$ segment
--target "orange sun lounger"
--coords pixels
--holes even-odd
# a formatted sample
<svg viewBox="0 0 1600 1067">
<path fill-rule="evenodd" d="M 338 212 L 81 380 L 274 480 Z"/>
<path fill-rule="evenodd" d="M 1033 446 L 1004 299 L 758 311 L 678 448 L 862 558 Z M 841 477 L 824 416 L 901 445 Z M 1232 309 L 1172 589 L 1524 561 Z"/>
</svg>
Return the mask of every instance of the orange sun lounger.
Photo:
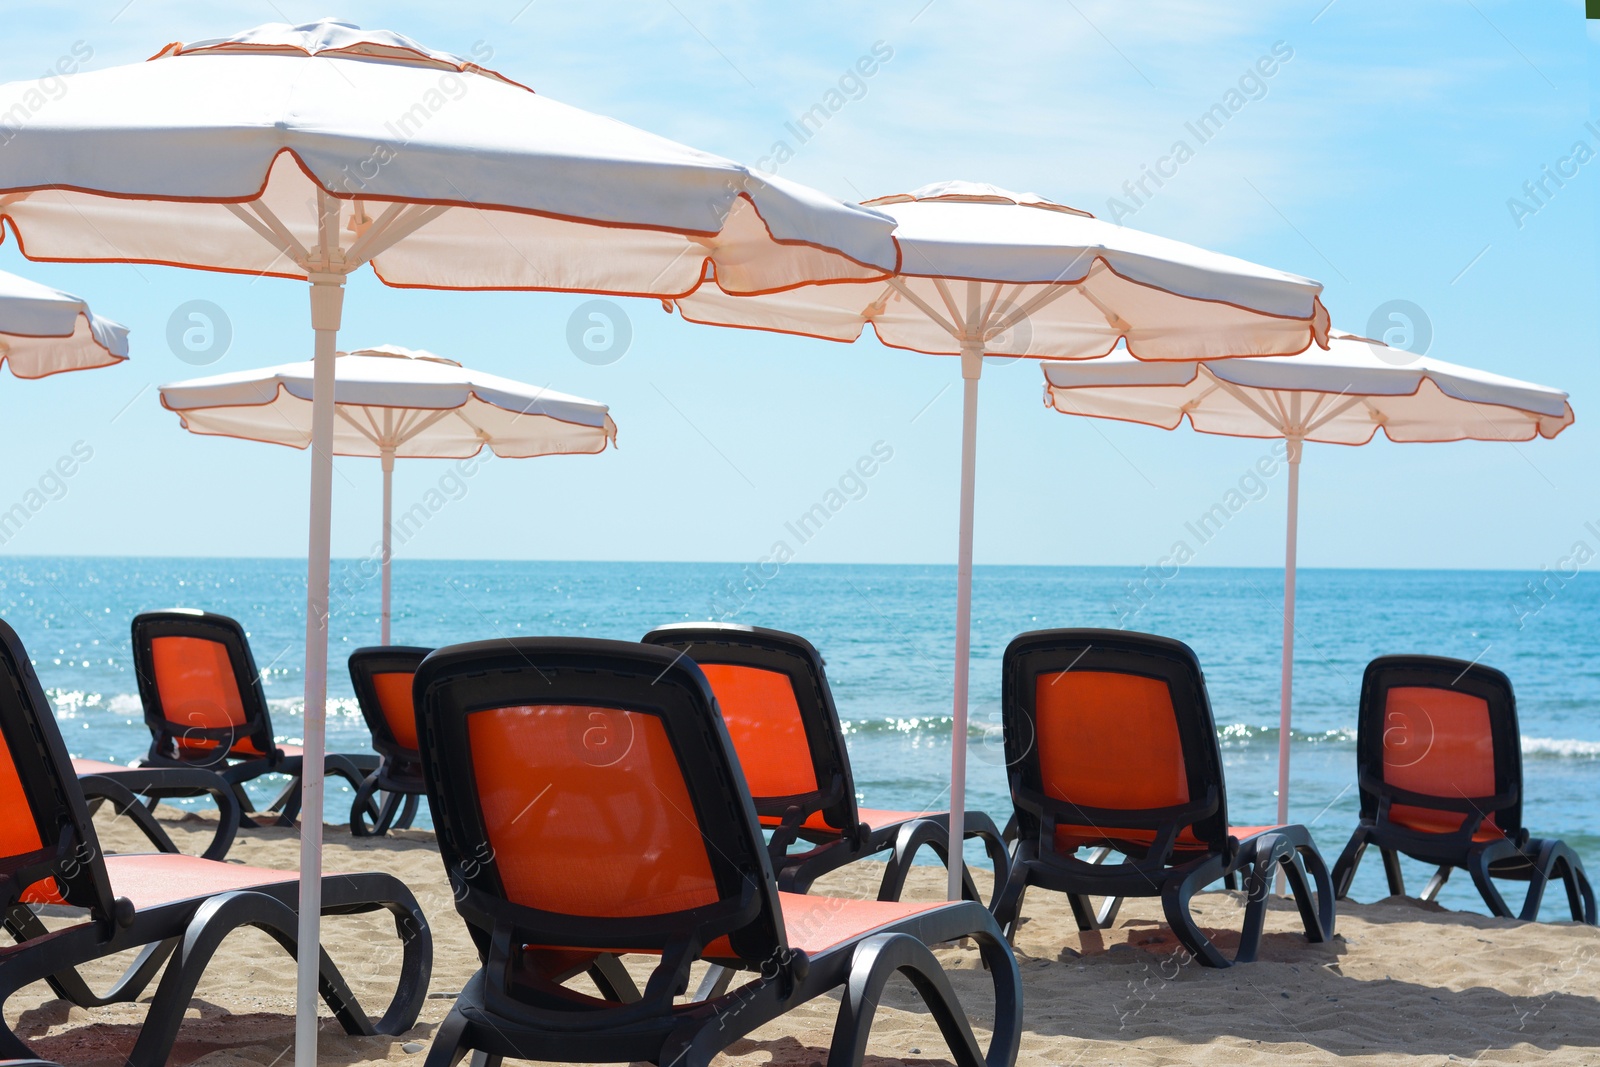
<svg viewBox="0 0 1600 1067">
<path fill-rule="evenodd" d="M 1596 898 L 1578 856 L 1560 840 L 1531 838 L 1522 824 L 1523 783 L 1520 734 L 1511 682 L 1504 673 L 1481 664 L 1432 656 L 1404 655 L 1375 658 L 1364 673 L 1358 716 L 1357 760 L 1361 821 L 1334 868 L 1334 883 L 1340 899 L 1347 893 L 1365 849 L 1371 844 L 1380 850 L 1391 895 L 1406 893 L 1398 856 L 1402 854 L 1438 867 L 1420 899 L 1432 901 L 1454 868 L 1465 869 L 1493 914 L 1505 918 L 1513 914 L 1494 882 L 1495 878 L 1529 883 L 1519 918 L 1536 921 L 1546 887 L 1554 877 L 1564 882 L 1572 920 L 1596 924 Z"/>
<path fill-rule="evenodd" d="M 861 1065 L 871 1020 L 885 982 L 898 971 L 909 976 L 962 1067 L 1010 1065 L 1018 1052 L 1022 1005 L 1017 963 L 988 910 L 976 902 L 910 903 L 837 899 L 780 892 L 734 748 L 705 675 L 689 658 L 649 645 L 575 638 L 522 638 L 448 647 L 429 655 L 415 677 L 417 719 L 431 809 L 457 906 L 484 960 L 435 1034 L 424 1067 L 450 1067 L 472 1051 L 475 1063 L 495 1065 L 504 1057 L 550 1062 L 635 1062 L 701 1067 L 749 1032 L 835 990 L 842 998 L 828 1063 Z M 994 984 L 995 1020 L 988 1055 L 981 1053 L 960 1003 L 928 945 L 973 937 Z M 746 980 L 723 994 L 680 1000 L 700 959 L 744 973 Z M 612 957 L 623 953 L 658 957 L 641 994 Z M 588 972 L 598 996 L 566 983 Z"/>
<path fill-rule="evenodd" d="M 242 626 L 230 617 L 189 609 L 173 609 L 136 615 L 132 623 L 133 661 L 146 722 L 153 740 L 142 767 L 199 767 L 215 771 L 233 788 L 246 827 L 259 825 L 249 816 L 258 813 L 242 784 L 267 774 L 285 774 L 292 780 L 267 810 L 279 824 L 292 825 L 300 807 L 300 778 L 304 755 L 298 746 L 277 744 L 258 670 Z M 326 754 L 325 773 L 342 777 L 355 789 L 379 764 L 378 756 L 366 753 L 346 754 Z"/>
<path fill-rule="evenodd" d="M 1203 676 L 1193 650 L 1176 640 L 1119 630 L 1060 629 L 1023 633 L 1009 644 L 1003 660 L 1002 720 L 1018 834 L 1009 880 L 994 909 L 1008 936 L 1014 935 L 1026 890 L 1033 885 L 1067 894 L 1080 930 L 1108 927 L 1122 898 L 1158 896 L 1171 929 L 1188 952 L 1208 967 L 1256 959 L 1275 867 L 1281 867 L 1295 898 L 1308 941 L 1323 942 L 1334 934 L 1334 897 L 1326 866 L 1303 826 L 1234 828 L 1228 822 L 1223 765 Z M 1224 956 L 1189 914 L 1193 895 L 1207 886 L 1242 875 L 1248 892 L 1241 935 L 1233 961 Z M 1099 916 L 1089 906 L 1091 895 L 1111 898 Z M 1123 863 L 1103 863 L 1108 852 L 1122 855 Z"/>
<path fill-rule="evenodd" d="M 433 649 L 407 646 L 375 646 L 356 649 L 347 660 L 354 692 L 380 758 L 378 766 L 362 782 L 351 805 L 350 828 L 354 836 L 382 836 L 390 830 L 410 827 L 426 789 L 417 744 L 412 692 L 414 671 Z"/>
<path fill-rule="evenodd" d="M 20 640 L 9 626 L 0 621 L 0 909 L 6 929 L 19 943 L 0 948 L 0 1008 L 17 989 L 42 980 L 61 998 L 84 1008 L 136 1001 L 166 964 L 128 1063 L 134 1067 L 159 1067 L 166 1062 L 193 994 L 210 960 L 227 934 L 246 925 L 261 929 L 291 953 L 296 950 L 298 874 L 170 853 L 104 855 L 56 723 Z M 426 995 L 432 960 L 431 933 L 412 892 L 388 874 L 326 874 L 322 881 L 324 915 L 388 910 L 404 947 L 397 990 L 384 1016 L 374 1024 L 364 1013 L 331 960 L 322 955 L 320 987 L 324 999 L 348 1034 L 401 1033 L 413 1026 Z M 137 953 L 120 979 L 104 995 L 93 991 L 76 968 L 126 952 Z M 35 908 L 62 904 L 86 910 L 83 920 L 48 930 Z M 31 1052 L 0 1016 L 0 1057 L 27 1058 Z"/>
<path fill-rule="evenodd" d="M 645 635 L 643 642 L 672 649 L 697 663 L 710 682 L 746 776 L 762 826 L 771 832 L 770 853 L 783 890 L 804 893 L 819 876 L 862 858 L 886 858 L 888 862 L 878 893 L 879 900 L 898 900 L 916 853 L 926 845 L 948 865 L 949 812 L 910 812 L 859 808 L 847 747 L 820 653 L 803 637 L 776 630 L 727 623 L 686 623 L 662 626 Z M 1007 847 L 992 819 L 980 810 L 964 813 L 964 837 L 982 841 L 994 868 L 996 892 L 1004 883 L 1008 866 Z M 964 897 L 978 899 L 971 877 L 963 870 Z M 813 847 L 790 852 L 797 840 Z"/>
</svg>

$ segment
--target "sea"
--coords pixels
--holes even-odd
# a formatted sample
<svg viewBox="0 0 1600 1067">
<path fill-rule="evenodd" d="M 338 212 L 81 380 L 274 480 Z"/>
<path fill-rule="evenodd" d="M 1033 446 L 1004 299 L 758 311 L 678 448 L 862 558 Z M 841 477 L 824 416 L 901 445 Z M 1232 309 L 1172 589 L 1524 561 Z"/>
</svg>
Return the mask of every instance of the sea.
<svg viewBox="0 0 1600 1067">
<path fill-rule="evenodd" d="M 566 634 L 633 640 L 660 623 L 717 618 L 798 632 L 821 649 L 846 731 L 860 802 L 872 808 L 928 810 L 948 805 L 956 580 L 952 566 L 788 564 L 769 577 L 730 563 L 399 561 L 394 564 L 394 643 L 431 646 L 502 637 Z M 1524 752 L 1525 822 L 1536 835 L 1563 838 L 1600 872 L 1600 577 L 1537 572 L 1306 569 L 1298 575 L 1290 819 L 1309 825 L 1331 867 L 1357 822 L 1355 731 L 1359 685 L 1367 661 L 1401 651 L 1445 655 L 1498 667 L 1515 683 Z M 1280 569 L 1187 568 L 1163 584 L 1132 568 L 977 566 L 974 577 L 968 801 L 1003 825 L 1011 813 L 1000 733 L 1001 659 L 1007 642 L 1022 631 L 1063 626 L 1115 626 L 1176 637 L 1194 647 L 1203 665 L 1225 759 L 1231 820 L 1241 826 L 1275 820 L 1283 579 Z M 129 764 L 149 747 L 130 657 L 130 621 L 139 612 L 170 607 L 200 608 L 237 617 L 248 631 L 280 742 L 297 743 L 302 733 L 305 568 L 295 559 L 9 557 L 0 562 L 0 615 L 20 633 L 74 755 Z M 350 650 L 378 643 L 379 584 L 359 560 L 334 560 L 327 746 L 333 751 L 368 751 L 371 745 L 344 664 Z M 1379 861 L 1371 855 L 1360 871 L 1351 896 L 1366 901 L 1386 895 Z M 1438 898 L 1448 907 L 1482 911 L 1469 879 L 1459 871 Z M 327 787 L 328 822 L 346 821 L 352 793 L 337 779 Z M 1565 902 L 1553 887 L 1542 917 L 1565 918 Z M 1419 891 L 1430 871 L 1408 865 L 1408 889 Z M 275 794 L 275 782 L 256 785 L 262 801 Z M 417 825 L 429 826 L 425 802 Z"/>
</svg>

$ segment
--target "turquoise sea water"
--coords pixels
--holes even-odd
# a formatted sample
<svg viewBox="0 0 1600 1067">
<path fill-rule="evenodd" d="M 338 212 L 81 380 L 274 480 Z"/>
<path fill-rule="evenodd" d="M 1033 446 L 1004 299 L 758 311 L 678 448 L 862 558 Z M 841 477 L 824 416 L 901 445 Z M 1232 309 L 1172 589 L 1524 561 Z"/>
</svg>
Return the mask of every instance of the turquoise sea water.
<svg viewBox="0 0 1600 1067">
<path fill-rule="evenodd" d="M 501 636 L 559 634 L 634 639 L 661 622 L 722 617 L 804 633 L 822 650 L 848 734 L 858 790 L 867 806 L 895 809 L 943 806 L 947 783 L 955 579 L 953 566 L 791 565 L 758 586 L 735 564 L 398 561 L 395 567 L 395 643 L 434 645 Z M 1291 818 L 1310 824 L 1331 865 L 1355 824 L 1354 725 L 1360 679 L 1367 660 L 1388 652 L 1425 652 L 1481 661 L 1507 671 L 1516 686 L 1524 743 L 1527 823 L 1536 834 L 1563 837 L 1600 869 L 1600 603 L 1600 578 L 1548 579 L 1536 598 L 1528 585 L 1547 576 L 1505 572 L 1307 570 L 1300 573 Z M 1025 630 L 1057 626 L 1125 626 L 1180 638 L 1195 648 L 1204 666 L 1227 761 L 1230 814 L 1237 825 L 1270 822 L 1275 808 L 1282 575 L 1275 569 L 1191 569 L 1130 601 L 1131 568 L 979 567 L 975 570 L 970 800 L 1003 823 L 1010 813 L 999 736 L 1000 655 L 1010 638 Z M 181 605 L 232 614 L 248 629 L 281 741 L 299 741 L 303 658 L 304 564 L 296 560 L 12 557 L 0 563 L 0 614 L 20 633 L 49 692 L 73 755 L 127 763 L 143 754 L 148 743 L 130 665 L 129 622 L 140 611 Z M 366 750 L 367 736 L 343 665 L 349 650 L 377 641 L 378 589 L 355 561 L 335 561 L 329 748 Z M 1383 896 L 1380 864 L 1366 863 L 1352 895 L 1360 900 Z M 1482 910 L 1464 874 L 1440 898 L 1448 905 Z M 350 793 L 341 783 L 329 788 L 328 821 L 346 819 Z M 1545 917 L 1560 917 L 1561 903 L 1547 899 Z M 1424 873 L 1413 867 L 1407 880 L 1416 892 Z"/>
</svg>

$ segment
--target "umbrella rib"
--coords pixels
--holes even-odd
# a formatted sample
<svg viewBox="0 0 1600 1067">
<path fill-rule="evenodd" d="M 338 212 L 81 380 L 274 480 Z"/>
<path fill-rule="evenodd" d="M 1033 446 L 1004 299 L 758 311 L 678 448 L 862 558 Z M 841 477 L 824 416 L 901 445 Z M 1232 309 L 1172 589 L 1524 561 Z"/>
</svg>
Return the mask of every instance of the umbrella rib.
<svg viewBox="0 0 1600 1067">
<path fill-rule="evenodd" d="M 404 427 L 395 433 L 395 443 L 397 447 L 413 439 L 458 409 L 444 409 L 431 412 L 410 427 Z M 420 413 L 420 409 L 410 409 L 414 413 Z"/>
<path fill-rule="evenodd" d="M 922 299 L 909 288 L 899 276 L 889 278 L 888 283 L 939 326 L 945 330 L 953 337 L 959 340 L 962 335 L 962 331 L 953 325 L 938 311 Z"/>
<path fill-rule="evenodd" d="M 357 240 L 346 253 L 346 262 L 357 264 L 369 261 L 449 210 L 449 205 L 413 205 L 397 204 L 386 210 Z M 404 213 L 407 207 L 411 209 L 409 214 Z"/>
<path fill-rule="evenodd" d="M 1032 316 L 1032 314 L 1077 288 L 1080 283 L 1049 283 L 1036 295 L 1025 304 L 1013 311 L 1000 322 L 995 324 L 994 328 L 1003 331 Z"/>
<path fill-rule="evenodd" d="M 1083 281 L 1075 284 L 1071 288 L 1078 292 L 1101 313 L 1110 327 L 1124 334 L 1132 330 L 1131 324 L 1110 308 L 1089 290 L 1087 286 L 1090 276 L 1086 275 Z"/>
<path fill-rule="evenodd" d="M 961 331 L 957 339 L 965 339 L 967 332 L 971 329 L 973 324 L 966 322 L 950 291 L 946 280 L 942 277 L 935 277 L 931 280 L 950 314 L 951 320 L 961 323 Z"/>
<path fill-rule="evenodd" d="M 1214 377 L 1215 381 L 1227 392 L 1264 420 L 1280 433 L 1287 436 L 1289 431 L 1286 420 L 1273 414 L 1258 403 L 1255 398 L 1234 384 L 1223 379 Z"/>
<path fill-rule="evenodd" d="M 363 426 L 347 412 L 345 405 L 335 405 L 335 414 L 342 419 L 364 437 L 368 439 L 374 446 L 381 449 L 383 445 L 377 436 L 367 428 Z"/>
<path fill-rule="evenodd" d="M 1363 400 L 1361 396 L 1350 396 L 1343 403 L 1333 407 L 1321 417 L 1307 427 L 1308 434 L 1321 428 Z"/>
<path fill-rule="evenodd" d="M 266 241 L 303 267 L 309 257 L 309 253 L 287 230 L 272 212 L 257 202 L 251 202 L 251 208 L 262 218 L 257 218 L 239 204 L 229 203 L 225 205 L 230 211 Z"/>
</svg>

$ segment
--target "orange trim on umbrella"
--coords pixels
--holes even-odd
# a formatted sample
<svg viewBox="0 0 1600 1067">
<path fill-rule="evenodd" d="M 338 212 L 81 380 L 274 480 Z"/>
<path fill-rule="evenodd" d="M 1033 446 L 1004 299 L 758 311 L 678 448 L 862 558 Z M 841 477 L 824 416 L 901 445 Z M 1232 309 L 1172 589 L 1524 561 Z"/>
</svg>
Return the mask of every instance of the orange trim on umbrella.
<svg viewBox="0 0 1600 1067">
<path fill-rule="evenodd" d="M 1525 436 L 1485 438 L 1466 436 L 1397 439 L 1389 433 L 1387 426 L 1374 422 L 1371 433 L 1361 441 L 1339 441 L 1304 438 L 1315 443 L 1357 447 L 1370 443 L 1379 429 L 1383 429 L 1386 439 L 1396 444 L 1419 443 L 1451 443 L 1461 441 L 1477 441 L 1519 443 L 1530 441 L 1539 436 L 1550 440 L 1576 421 L 1569 401 L 1565 405 L 1564 422 L 1553 434 L 1545 434 L 1541 424 L 1544 420 L 1558 418 L 1514 405 L 1462 400 L 1442 394 L 1452 400 L 1478 407 L 1497 408 L 1532 416 L 1534 422 L 1533 431 Z M 1114 383 L 1078 386 L 1057 386 L 1046 381 L 1046 394 L 1050 407 L 1059 413 L 1153 427 L 1171 431 L 1181 426 L 1186 416 L 1194 432 L 1245 439 L 1266 440 L 1285 439 L 1285 435 L 1278 433 L 1260 434 L 1201 429 L 1194 423 L 1193 412 L 1180 412 L 1177 421 L 1171 424 L 1085 411 L 1067 411 L 1056 405 L 1055 391 L 1071 392 L 1076 389 L 1150 389 L 1163 387 L 1128 383 Z M 1338 396 L 1352 396 L 1349 392 L 1308 388 L 1274 389 L 1252 386 L 1239 387 L 1270 392 L 1296 392 Z M 1381 394 L 1381 399 L 1401 399 L 1418 396 L 1423 382 L 1433 381 L 1424 373 L 1412 393 Z M 1370 397 L 1375 394 L 1353 394 Z"/>
<path fill-rule="evenodd" d="M 245 204 L 263 197 L 278 158 L 287 153 L 311 183 L 334 199 L 379 204 L 400 204 L 454 207 L 499 211 L 605 228 L 677 234 L 688 237 L 717 237 L 722 230 L 700 230 L 642 223 L 616 222 L 528 208 L 452 199 L 398 197 L 379 197 L 336 191 L 325 186 L 293 149 L 284 147 L 274 154 L 256 192 L 235 197 L 179 196 L 123 193 L 55 183 L 22 187 L 0 188 L 0 195 L 49 191 L 75 192 L 108 199 L 201 204 Z M 180 268 L 305 280 L 305 274 L 196 264 L 156 259 L 116 257 L 94 258 L 36 256 L 29 253 L 17 220 L 8 212 L 0 212 L 0 222 L 9 221 L 23 256 L 37 262 L 88 263 L 140 263 Z M 742 191 L 734 198 L 747 200 L 773 244 L 783 247 L 809 247 L 841 258 L 875 274 L 874 278 L 832 280 L 744 293 L 718 288 L 730 295 L 758 295 L 779 292 L 806 284 L 834 284 L 838 282 L 870 282 L 891 276 L 899 270 L 901 255 L 899 243 L 891 237 L 896 251 L 896 267 L 890 271 L 855 258 L 842 250 L 805 239 L 777 239 L 751 195 Z M 614 295 L 680 299 L 697 290 L 704 280 L 704 265 L 694 287 L 681 293 L 665 293 L 539 286 L 451 286 L 388 282 L 369 260 L 369 265 L 384 284 L 395 288 L 467 291 L 519 291 L 590 292 Z M 702 263 L 714 261 L 708 255 Z"/>
</svg>

